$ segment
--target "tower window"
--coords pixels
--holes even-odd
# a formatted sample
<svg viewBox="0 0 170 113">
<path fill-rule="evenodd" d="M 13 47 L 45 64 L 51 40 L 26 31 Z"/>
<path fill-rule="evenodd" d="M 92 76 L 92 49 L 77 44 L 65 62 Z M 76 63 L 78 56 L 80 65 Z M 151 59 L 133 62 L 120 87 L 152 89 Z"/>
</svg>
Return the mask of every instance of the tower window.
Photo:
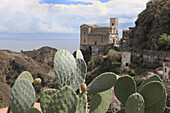
<svg viewBox="0 0 170 113">
<path fill-rule="evenodd" d="M 84 34 L 85 36 L 85 32 L 84 30 Z"/>
<path fill-rule="evenodd" d="M 84 43 L 86 43 L 86 40 L 84 38 Z"/>
<path fill-rule="evenodd" d="M 112 26 L 114 26 L 114 23 L 112 23 Z"/>
</svg>

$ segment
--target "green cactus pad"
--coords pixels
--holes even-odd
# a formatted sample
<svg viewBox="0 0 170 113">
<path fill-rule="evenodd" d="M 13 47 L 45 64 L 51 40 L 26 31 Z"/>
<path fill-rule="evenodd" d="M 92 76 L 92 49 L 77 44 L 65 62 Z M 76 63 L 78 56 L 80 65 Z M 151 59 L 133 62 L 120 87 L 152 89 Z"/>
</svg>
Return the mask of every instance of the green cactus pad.
<svg viewBox="0 0 170 113">
<path fill-rule="evenodd" d="M 125 106 L 125 112 L 128 113 L 144 113 L 145 106 L 145 102 L 142 96 L 138 93 L 133 93 L 135 94 L 130 95 L 127 100 Z"/>
<path fill-rule="evenodd" d="M 112 97 L 112 89 L 111 89 L 104 91 L 94 95 L 92 95 L 92 98 L 90 106 L 90 113 L 106 113 L 107 109 L 108 110 Z"/>
<path fill-rule="evenodd" d="M 32 75 L 27 71 L 22 72 L 18 77 L 17 80 L 25 79 L 31 82 L 32 84 L 34 81 Z"/>
<path fill-rule="evenodd" d="M 114 73 L 110 72 L 105 72 L 107 73 L 103 73 L 95 78 L 92 82 L 88 85 L 87 90 L 89 94 L 96 94 L 100 92 L 105 91 L 111 88 L 115 84 L 116 80 L 116 75 Z"/>
<path fill-rule="evenodd" d="M 10 98 L 10 106 L 12 110 L 13 113 L 24 113 L 24 111 L 33 106 L 35 101 L 35 91 L 32 85 L 28 80 L 22 79 L 21 80 L 17 80 L 13 87 L 12 88 Z"/>
<path fill-rule="evenodd" d="M 78 96 L 79 98 L 78 99 L 78 103 L 77 108 L 75 113 L 86 113 L 87 111 L 87 95 L 85 94 L 80 93 Z"/>
<path fill-rule="evenodd" d="M 123 104 L 125 104 L 127 100 L 130 95 L 136 92 L 136 84 L 133 78 L 129 76 L 125 76 L 121 77 L 116 81 L 114 89 L 115 94 L 118 100 Z"/>
<path fill-rule="evenodd" d="M 139 88 L 140 91 L 143 87 L 145 85 L 149 82 L 153 81 L 157 81 L 162 82 L 162 81 L 159 76 L 155 75 L 152 76 L 144 80 L 141 84 Z"/>
<path fill-rule="evenodd" d="M 32 108 L 27 109 L 25 113 L 40 113 L 42 112 L 38 109 L 34 107 L 30 107 Z"/>
<path fill-rule="evenodd" d="M 125 113 L 125 110 L 123 109 L 115 112 L 113 113 Z"/>
<path fill-rule="evenodd" d="M 146 109 L 144 113 L 163 113 L 166 105 L 166 102 L 167 98 L 166 100 L 167 94 L 166 96 L 166 91 L 164 91 L 163 97 L 155 104 L 150 107 Z"/>
<path fill-rule="evenodd" d="M 148 109 L 146 108 L 150 107 L 156 103 L 162 98 L 164 91 L 165 90 L 163 86 L 160 82 L 156 81 L 151 81 L 153 82 L 150 82 L 143 86 L 143 87 L 139 92 L 143 97 L 145 101 L 145 108 Z"/>
<path fill-rule="evenodd" d="M 83 82 L 85 78 L 87 70 L 87 67 L 85 61 L 81 59 L 76 59 L 77 65 L 77 72 L 72 80 L 71 80 L 69 85 L 75 90 L 75 91 L 81 87 L 81 85 Z"/>
<path fill-rule="evenodd" d="M 75 113 L 78 102 L 78 98 L 74 90 L 70 87 L 64 87 L 61 89 L 52 97 L 51 102 L 48 109 L 48 113 Z"/>
<path fill-rule="evenodd" d="M 56 76 L 57 82 L 60 89 L 62 87 L 69 84 L 70 80 L 75 76 L 72 75 L 75 75 L 77 67 L 76 61 L 74 57 L 71 53 L 66 50 L 58 50 L 55 55 L 54 58 L 54 68 Z"/>
<path fill-rule="evenodd" d="M 47 111 L 50 104 L 51 100 L 54 95 L 55 94 L 56 94 L 58 90 L 54 89 L 45 89 L 40 95 L 40 105 L 43 113 L 50 113 Z"/>
<path fill-rule="evenodd" d="M 84 58 L 82 52 L 79 50 L 77 50 L 76 53 L 76 58 L 84 60 Z"/>
</svg>

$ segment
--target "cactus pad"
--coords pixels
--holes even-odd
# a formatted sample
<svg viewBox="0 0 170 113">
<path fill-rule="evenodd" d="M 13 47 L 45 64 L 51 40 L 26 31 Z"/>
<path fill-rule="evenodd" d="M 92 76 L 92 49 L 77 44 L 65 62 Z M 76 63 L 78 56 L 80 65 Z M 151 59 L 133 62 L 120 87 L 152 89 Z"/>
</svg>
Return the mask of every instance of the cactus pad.
<svg viewBox="0 0 170 113">
<path fill-rule="evenodd" d="M 85 94 L 80 93 L 78 96 L 79 97 L 78 100 L 78 105 L 77 106 L 76 113 L 86 113 L 87 111 L 87 95 Z"/>
<path fill-rule="evenodd" d="M 116 81 L 114 89 L 115 93 L 116 96 L 119 101 L 123 104 L 125 104 L 127 100 L 130 95 L 136 92 L 136 84 L 134 80 L 129 76 L 124 76 L 122 77 L 121 77 Z"/>
<path fill-rule="evenodd" d="M 13 113 L 24 113 L 24 111 L 33 106 L 33 105 L 35 101 L 35 91 L 32 85 L 28 80 L 22 79 L 21 80 L 17 80 L 13 87 L 12 88 L 10 98 L 10 106 L 12 110 Z"/>
<path fill-rule="evenodd" d="M 166 91 L 164 91 L 164 93 L 162 97 L 157 103 L 150 107 L 145 110 L 145 113 L 163 113 L 166 105 L 166 99 L 167 101 L 166 96 L 167 98 L 166 94 Z"/>
<path fill-rule="evenodd" d="M 153 82 L 150 82 L 143 86 L 143 87 L 139 92 L 143 97 L 145 101 L 145 107 L 146 109 L 151 106 L 158 102 L 162 97 L 165 90 L 163 86 L 160 82 L 156 81 L 151 81 Z"/>
<path fill-rule="evenodd" d="M 87 70 L 87 67 L 85 61 L 81 59 L 76 59 L 77 67 L 76 72 L 73 79 L 71 80 L 69 85 L 75 90 L 75 91 L 81 87 L 81 85 L 83 82 L 85 78 Z"/>
<path fill-rule="evenodd" d="M 92 95 L 92 98 L 90 106 L 90 113 L 106 113 L 106 112 L 108 109 L 111 101 L 112 95 L 112 89 L 110 89 L 105 91 L 104 91 L 94 95 Z"/>
<path fill-rule="evenodd" d="M 73 75 L 74 75 L 77 68 L 76 60 L 75 59 L 71 53 L 66 50 L 58 50 L 55 55 L 54 58 L 54 68 L 56 76 L 57 82 L 60 88 L 66 85 L 68 85 L 70 81 L 73 77 Z"/>
<path fill-rule="evenodd" d="M 34 81 L 32 75 L 27 71 L 22 72 L 18 77 L 17 80 L 25 79 L 31 82 L 32 84 Z"/>
<path fill-rule="evenodd" d="M 100 92 L 105 91 L 111 88 L 115 84 L 116 80 L 116 75 L 114 73 L 110 72 L 105 72 L 107 73 L 103 73 L 95 78 L 92 82 L 88 85 L 87 90 L 89 94 L 96 94 Z"/>
<path fill-rule="evenodd" d="M 41 93 L 40 98 L 40 105 L 43 113 L 50 113 L 47 111 L 50 104 L 52 98 L 55 93 L 57 93 L 58 90 L 54 89 L 46 89 Z"/>
<path fill-rule="evenodd" d="M 76 53 L 76 58 L 84 60 L 84 58 L 82 52 L 79 50 L 77 50 Z"/>
<path fill-rule="evenodd" d="M 23 113 L 40 113 L 42 112 L 38 109 L 34 107 L 32 107 L 28 109 L 27 108 L 26 112 Z"/>
<path fill-rule="evenodd" d="M 139 93 L 135 93 L 131 95 L 130 95 L 126 102 L 125 107 L 125 112 L 128 113 L 144 113 L 145 105 L 145 103 L 143 98 Z"/>
<path fill-rule="evenodd" d="M 153 81 L 157 81 L 162 82 L 162 81 L 159 76 L 155 75 L 154 75 L 150 77 L 149 78 L 144 80 L 141 84 L 139 88 L 140 91 L 143 87 L 145 85 L 149 82 Z"/>
<path fill-rule="evenodd" d="M 50 113 L 75 113 L 77 104 L 78 104 L 78 98 L 74 90 L 70 87 L 64 87 L 61 89 L 52 97 L 51 102 L 49 106 L 48 111 Z"/>
</svg>

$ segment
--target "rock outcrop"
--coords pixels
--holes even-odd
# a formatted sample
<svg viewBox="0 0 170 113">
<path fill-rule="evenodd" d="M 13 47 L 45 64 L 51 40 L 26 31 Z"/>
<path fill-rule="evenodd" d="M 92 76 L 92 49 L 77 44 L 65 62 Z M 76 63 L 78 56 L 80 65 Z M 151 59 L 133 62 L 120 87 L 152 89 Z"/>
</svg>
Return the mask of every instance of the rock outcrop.
<svg viewBox="0 0 170 113">
<path fill-rule="evenodd" d="M 138 18 L 135 23 L 136 25 L 132 30 L 130 33 L 129 40 L 129 46 L 131 46 L 142 49 L 147 49 L 158 50 L 160 49 L 158 45 L 158 40 L 163 33 L 170 35 L 170 0 L 153 0 L 149 2 L 148 1 L 146 9 L 139 14 L 138 17 Z"/>
</svg>

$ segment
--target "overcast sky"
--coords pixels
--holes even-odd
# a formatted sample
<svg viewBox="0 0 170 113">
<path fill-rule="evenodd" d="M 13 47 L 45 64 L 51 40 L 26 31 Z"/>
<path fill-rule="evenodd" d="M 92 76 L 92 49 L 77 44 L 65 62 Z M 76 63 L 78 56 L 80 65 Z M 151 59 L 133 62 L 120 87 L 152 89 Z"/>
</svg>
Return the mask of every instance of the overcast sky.
<svg viewBox="0 0 170 113">
<path fill-rule="evenodd" d="M 79 34 L 80 25 L 85 24 L 95 24 L 104 26 L 109 25 L 109 17 L 119 17 L 119 32 L 121 35 L 122 29 L 128 29 L 128 27 L 134 26 L 134 23 L 137 18 L 138 14 L 145 9 L 148 0 L 0 0 L 0 34 L 5 33 L 9 34 L 10 33 L 57 33 L 55 34 L 61 33 L 65 34 L 68 33 L 72 33 Z M 3 37 L 0 37 L 0 42 Z M 78 39 L 80 37 L 75 37 Z"/>
</svg>

